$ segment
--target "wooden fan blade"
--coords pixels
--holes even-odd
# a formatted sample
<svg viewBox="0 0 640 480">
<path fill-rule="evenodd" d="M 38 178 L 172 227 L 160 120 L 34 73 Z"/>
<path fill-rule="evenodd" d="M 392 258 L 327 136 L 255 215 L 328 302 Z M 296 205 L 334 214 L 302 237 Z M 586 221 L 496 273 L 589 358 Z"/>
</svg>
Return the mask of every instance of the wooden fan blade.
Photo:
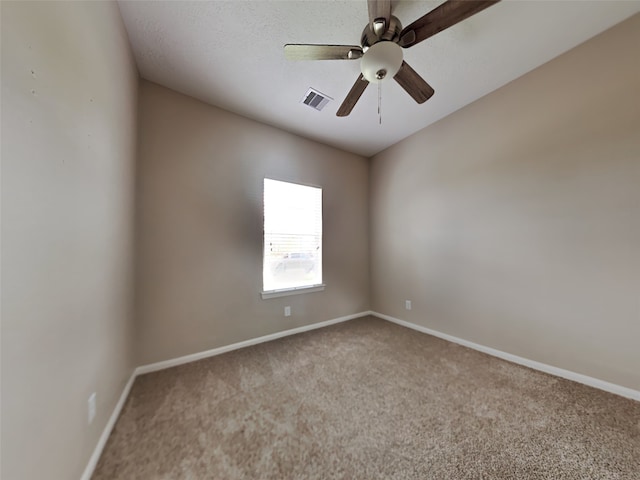
<svg viewBox="0 0 640 480">
<path fill-rule="evenodd" d="M 359 77 L 356 81 L 347 95 L 345 99 L 339 108 L 336 115 L 340 117 L 348 116 L 361 96 L 365 90 L 369 83 L 361 73 Z"/>
<path fill-rule="evenodd" d="M 403 62 L 399 70 L 394 77 L 396 81 L 417 103 L 422 104 L 434 94 L 434 89 L 416 72 L 405 62 Z"/>
<path fill-rule="evenodd" d="M 448 0 L 425 15 L 404 28 L 400 34 L 399 44 L 405 49 L 420 42 L 450 27 L 498 2 L 499 0 Z"/>
<path fill-rule="evenodd" d="M 368 5 L 369 21 L 371 28 L 378 37 L 381 37 L 386 30 L 390 23 L 391 11 L 391 0 L 368 0 Z M 380 21 L 384 19 L 384 23 Z"/>
<path fill-rule="evenodd" d="M 331 45 L 319 45 L 297 44 L 286 44 L 284 47 L 285 56 L 287 60 L 349 60 L 361 58 L 363 54 L 361 46 Z"/>
</svg>

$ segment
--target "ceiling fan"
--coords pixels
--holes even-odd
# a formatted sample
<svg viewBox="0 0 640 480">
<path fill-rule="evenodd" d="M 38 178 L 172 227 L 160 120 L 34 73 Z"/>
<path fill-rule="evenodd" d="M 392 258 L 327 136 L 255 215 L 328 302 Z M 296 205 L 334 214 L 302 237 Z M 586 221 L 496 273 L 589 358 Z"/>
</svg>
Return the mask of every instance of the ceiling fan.
<svg viewBox="0 0 640 480">
<path fill-rule="evenodd" d="M 434 89 L 403 60 L 402 48 L 408 48 L 460 22 L 498 2 L 500 0 L 448 0 L 404 28 L 397 17 L 392 15 L 391 0 L 368 0 L 369 23 L 364 28 L 361 38 L 361 46 L 335 45 L 288 44 L 284 46 L 285 56 L 288 60 L 352 60 L 361 59 L 361 73 L 338 110 L 336 115 L 340 117 L 348 116 L 369 83 L 378 83 L 392 77 L 418 104 L 425 103 L 434 93 Z"/>
</svg>

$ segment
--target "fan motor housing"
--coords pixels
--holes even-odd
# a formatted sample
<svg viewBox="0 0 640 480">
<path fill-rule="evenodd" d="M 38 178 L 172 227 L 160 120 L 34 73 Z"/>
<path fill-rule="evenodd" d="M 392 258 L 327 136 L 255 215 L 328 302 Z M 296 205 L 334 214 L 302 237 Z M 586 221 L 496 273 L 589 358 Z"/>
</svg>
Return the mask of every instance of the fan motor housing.
<svg viewBox="0 0 640 480">
<path fill-rule="evenodd" d="M 400 34 L 402 30 L 402 25 L 399 19 L 392 15 L 390 18 L 389 24 L 386 30 L 380 37 L 375 34 L 370 24 L 366 25 L 362 33 L 361 40 L 361 45 L 364 51 L 368 50 L 369 47 L 381 41 L 390 41 L 396 43 L 399 41 Z"/>
</svg>

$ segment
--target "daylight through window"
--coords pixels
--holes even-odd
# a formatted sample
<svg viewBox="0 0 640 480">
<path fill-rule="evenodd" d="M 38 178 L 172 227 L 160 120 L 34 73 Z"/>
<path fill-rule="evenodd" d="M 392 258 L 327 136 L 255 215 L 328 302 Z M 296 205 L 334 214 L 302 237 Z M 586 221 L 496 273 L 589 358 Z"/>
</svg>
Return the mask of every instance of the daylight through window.
<svg viewBox="0 0 640 480">
<path fill-rule="evenodd" d="M 264 243 L 263 266 L 263 290 L 268 291 L 294 289 L 322 285 L 322 188 L 312 187 L 264 178 Z"/>
</svg>

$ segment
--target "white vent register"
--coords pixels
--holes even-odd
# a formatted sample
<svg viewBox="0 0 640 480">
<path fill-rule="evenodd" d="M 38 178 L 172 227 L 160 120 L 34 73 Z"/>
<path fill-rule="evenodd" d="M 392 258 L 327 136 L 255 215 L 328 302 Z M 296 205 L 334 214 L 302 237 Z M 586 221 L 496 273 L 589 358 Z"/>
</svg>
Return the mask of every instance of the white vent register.
<svg viewBox="0 0 640 480">
<path fill-rule="evenodd" d="M 333 99 L 322 93 L 310 87 L 309 89 L 301 101 L 301 103 L 320 111 Z"/>
</svg>

